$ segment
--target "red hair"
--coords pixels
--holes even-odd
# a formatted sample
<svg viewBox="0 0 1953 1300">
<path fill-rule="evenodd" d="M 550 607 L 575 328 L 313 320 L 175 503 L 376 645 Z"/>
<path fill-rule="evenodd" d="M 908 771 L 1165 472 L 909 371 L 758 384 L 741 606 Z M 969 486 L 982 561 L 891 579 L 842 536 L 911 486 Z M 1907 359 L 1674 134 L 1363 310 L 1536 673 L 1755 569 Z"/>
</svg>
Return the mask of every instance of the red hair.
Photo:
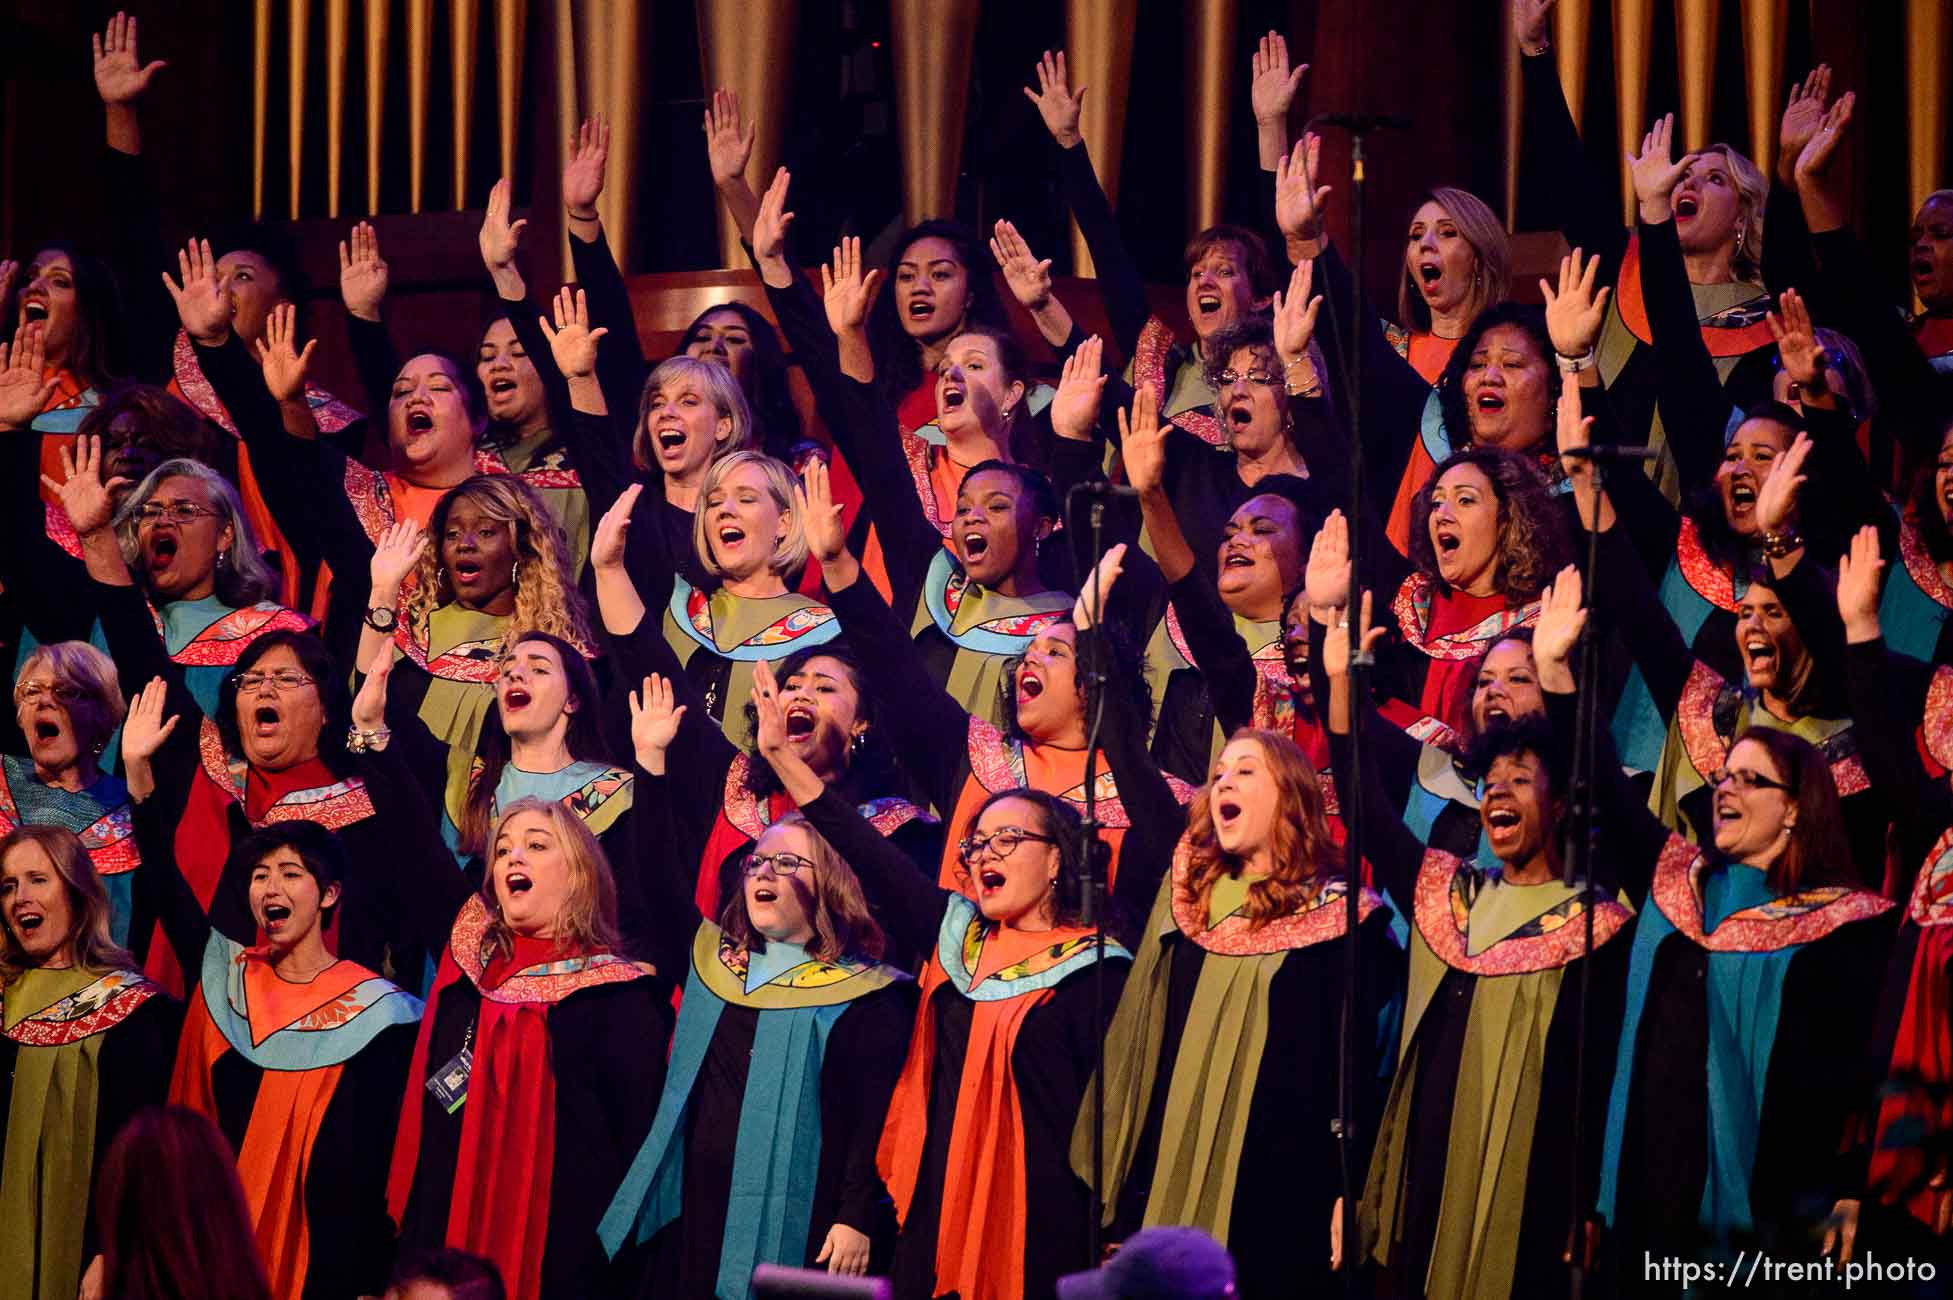
<svg viewBox="0 0 1953 1300">
<path fill-rule="evenodd" d="M 1291 737 L 1269 730 L 1240 728 L 1228 740 L 1251 740 L 1258 745 L 1276 786 L 1278 802 L 1271 835 L 1272 872 L 1252 885 L 1242 911 L 1254 928 L 1297 910 L 1326 879 L 1337 874 L 1336 848 L 1327 828 L 1324 802 L 1315 768 Z M 1187 836 L 1190 850 L 1189 872 L 1180 889 L 1203 913 L 1214 882 L 1224 875 L 1236 875 L 1247 865 L 1245 860 L 1221 848 L 1213 819 L 1210 783 L 1197 792 L 1189 809 Z"/>
</svg>

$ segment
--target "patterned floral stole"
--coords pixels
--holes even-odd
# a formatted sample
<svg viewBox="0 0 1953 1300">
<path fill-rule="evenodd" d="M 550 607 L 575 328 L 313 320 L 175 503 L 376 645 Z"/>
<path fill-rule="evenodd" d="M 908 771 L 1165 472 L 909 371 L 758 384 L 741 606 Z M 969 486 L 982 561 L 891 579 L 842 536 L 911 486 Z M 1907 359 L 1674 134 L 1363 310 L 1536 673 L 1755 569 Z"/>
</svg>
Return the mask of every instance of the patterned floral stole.
<svg viewBox="0 0 1953 1300">
<path fill-rule="evenodd" d="M 1186 887 L 1191 871 L 1191 844 L 1184 835 L 1175 850 L 1166 887 L 1170 890 L 1172 918 L 1183 935 L 1207 951 L 1226 956 L 1251 956 L 1302 948 L 1341 937 L 1347 932 L 1347 883 L 1340 879 L 1328 879 L 1302 907 L 1256 926 L 1238 909 L 1211 926 L 1204 900 L 1191 896 Z M 1381 896 L 1366 888 L 1359 893 L 1359 924 L 1385 904 Z"/>
<path fill-rule="evenodd" d="M 517 971 L 491 989 L 481 983 L 491 959 L 488 949 L 490 917 L 486 906 L 478 894 L 464 904 L 451 932 L 450 952 L 458 967 L 485 1000 L 500 1003 L 555 1003 L 587 987 L 626 982 L 654 974 L 654 968 L 613 953 L 597 953 L 542 962 Z"/>
<path fill-rule="evenodd" d="M 1710 931 L 1706 931 L 1700 878 L 1707 864 L 1701 851 L 1679 836 L 1671 836 L 1657 863 L 1649 900 L 1678 931 L 1704 950 L 1724 952 L 1769 952 L 1815 942 L 1846 924 L 1879 916 L 1897 905 L 1875 893 L 1846 886 L 1829 886 L 1801 891 L 1733 912 Z"/>
<path fill-rule="evenodd" d="M 1698 659 L 1686 680 L 1676 711 L 1675 723 L 1689 762 L 1703 779 L 1723 766 L 1738 734 L 1762 708 L 1748 688 L 1728 681 Z M 1827 758 L 1840 798 L 1868 790 L 1870 782 L 1859 755 L 1853 730 L 1847 721 L 1820 737 L 1804 736 Z"/>
<path fill-rule="evenodd" d="M 1473 952 L 1469 932 L 1471 909 L 1481 890 L 1494 884 L 1479 867 L 1435 848 L 1426 852 L 1414 886 L 1413 911 L 1417 932 L 1434 955 L 1448 967 L 1477 976 L 1503 976 L 1563 968 L 1588 953 L 1585 924 L 1574 925 L 1588 910 L 1585 894 L 1564 888 L 1547 895 L 1554 900 L 1540 913 L 1496 941 Z M 1595 903 L 1593 945 L 1596 949 L 1614 937 L 1634 913 L 1617 899 L 1601 898 Z"/>
<path fill-rule="evenodd" d="M 291 791 L 280 797 L 253 825 L 259 827 L 290 820 L 310 820 L 336 831 L 374 816 L 375 810 L 362 781 L 354 776 L 325 786 Z M 203 774 L 242 810 L 246 805 L 246 761 L 225 755 L 221 735 L 214 720 L 205 718 L 199 733 L 199 750 Z"/>
<path fill-rule="evenodd" d="M 1162 414 L 1170 398 L 1173 375 L 1167 367 L 1177 343 L 1171 330 L 1159 317 L 1149 317 L 1135 346 L 1131 366 L 1134 388 L 1145 387 L 1152 389 Z M 1229 445 L 1226 426 L 1207 409 L 1197 408 L 1164 417 L 1168 422 L 1211 446 L 1223 448 Z"/>
<path fill-rule="evenodd" d="M 29 1047 L 58 1047 L 77 1042 L 111 1029 L 123 1022 L 145 1002 L 163 990 L 135 971 L 111 970 L 45 1007 L 26 1013 L 16 1020 L 9 1016 L 3 1032 L 8 1039 Z"/>
<path fill-rule="evenodd" d="M 1436 595 L 1433 579 L 1418 571 L 1405 579 L 1391 605 L 1401 631 L 1407 642 L 1434 659 L 1465 661 L 1481 655 L 1488 645 L 1516 628 L 1529 627 L 1537 622 L 1540 608 L 1537 599 L 1517 609 L 1504 609 L 1463 631 L 1433 636 L 1427 632 Z"/>
<path fill-rule="evenodd" d="M 993 725 L 973 715 L 968 722 L 967 751 L 972 775 L 983 788 L 992 793 L 1028 787 L 1024 755 L 1025 740 L 1007 736 Z M 1127 829 L 1132 823 L 1122 802 L 1109 764 L 1102 763 L 1094 781 L 1096 789 L 1096 815 L 1102 827 Z M 1082 782 L 1062 792 L 1048 792 L 1082 811 L 1085 805 L 1085 788 Z M 1184 805 L 1191 799 L 1195 788 L 1167 773 L 1166 778 L 1178 801 Z"/>
<path fill-rule="evenodd" d="M 261 601 L 252 605 L 229 611 L 198 631 L 178 650 L 171 655 L 172 661 L 187 667 L 232 666 L 258 636 L 275 631 L 308 632 L 314 625 L 305 616 L 273 601 Z M 160 637 L 166 633 L 161 613 L 151 606 L 151 615 Z"/>
</svg>

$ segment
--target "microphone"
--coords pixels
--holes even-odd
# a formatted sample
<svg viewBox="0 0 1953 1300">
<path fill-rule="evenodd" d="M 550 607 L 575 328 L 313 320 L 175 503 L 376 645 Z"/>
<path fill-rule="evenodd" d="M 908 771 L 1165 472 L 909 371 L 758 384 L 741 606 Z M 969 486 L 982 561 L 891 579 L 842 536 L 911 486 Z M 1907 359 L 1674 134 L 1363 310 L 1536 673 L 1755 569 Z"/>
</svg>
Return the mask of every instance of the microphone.
<svg viewBox="0 0 1953 1300">
<path fill-rule="evenodd" d="M 1345 113 L 1328 113 L 1317 115 L 1313 123 L 1342 128 L 1358 134 L 1387 129 L 1406 130 L 1413 126 L 1411 118 L 1397 115 L 1360 112 Z"/>
<path fill-rule="evenodd" d="M 1139 490 L 1128 485 L 1117 484 L 1101 479 L 1074 484 L 1067 492 L 1068 497 L 1081 495 L 1108 498 L 1124 498 L 1137 499 L 1141 494 Z"/>
<path fill-rule="evenodd" d="M 1597 444 L 1579 448 L 1570 448 L 1558 452 L 1559 456 L 1591 460 L 1645 461 L 1660 460 L 1661 452 L 1657 449 L 1647 447 L 1616 444 Z"/>
</svg>

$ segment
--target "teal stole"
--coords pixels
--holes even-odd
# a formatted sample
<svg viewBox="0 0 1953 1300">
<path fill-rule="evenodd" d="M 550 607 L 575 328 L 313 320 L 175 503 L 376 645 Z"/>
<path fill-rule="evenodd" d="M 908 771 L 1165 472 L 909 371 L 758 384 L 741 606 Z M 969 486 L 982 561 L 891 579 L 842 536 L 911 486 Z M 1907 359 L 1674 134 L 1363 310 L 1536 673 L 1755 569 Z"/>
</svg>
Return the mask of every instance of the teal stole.
<svg viewBox="0 0 1953 1300">
<path fill-rule="evenodd" d="M 1880 626 L 1889 649 L 1924 663 L 1933 663 L 1944 624 L 1953 613 L 1953 591 L 1944 580 L 1914 526 L 1902 522 L 1899 534 L 1900 564 L 1892 566 L 1879 606 Z"/>
<path fill-rule="evenodd" d="M 760 955 L 729 945 L 718 926 L 706 921 L 697 932 L 662 1096 L 651 1130 L 599 1226 L 600 1240 L 613 1258 L 628 1242 L 644 1243 L 681 1215 L 685 1128 L 692 1092 L 721 1015 L 728 1003 L 760 1010 L 740 1114 L 716 1291 L 721 1300 L 747 1300 L 754 1265 L 766 1262 L 798 1267 L 804 1262 L 821 1148 L 820 1081 L 826 1043 L 833 1026 L 854 1000 L 909 976 L 893 968 L 863 959 L 790 961 L 762 983 L 747 989 L 749 968 Z M 772 945 L 800 955 L 791 945 Z"/>
</svg>

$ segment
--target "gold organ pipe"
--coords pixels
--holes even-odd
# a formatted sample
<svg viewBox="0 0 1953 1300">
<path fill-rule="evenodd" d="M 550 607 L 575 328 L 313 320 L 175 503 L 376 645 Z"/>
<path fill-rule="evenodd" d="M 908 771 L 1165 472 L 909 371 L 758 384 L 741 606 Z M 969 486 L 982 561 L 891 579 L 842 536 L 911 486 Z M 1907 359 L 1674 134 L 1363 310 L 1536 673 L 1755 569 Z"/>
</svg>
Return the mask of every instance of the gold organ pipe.
<svg viewBox="0 0 1953 1300">
<path fill-rule="evenodd" d="M 453 205 L 456 210 L 465 208 L 468 166 L 471 154 L 473 109 L 475 85 L 475 60 L 479 31 L 479 0 L 450 0 L 450 28 L 453 168 Z"/>
<path fill-rule="evenodd" d="M 1576 128 L 1583 128 L 1587 86 L 1587 74 L 1591 27 L 1591 0 L 1561 0 L 1553 12 L 1553 36 L 1555 61 L 1570 114 Z"/>
<path fill-rule="evenodd" d="M 1131 36 L 1137 19 L 1137 0 L 1072 0 L 1067 7 L 1065 45 L 1068 78 L 1074 88 L 1083 84 L 1090 92 L 1081 117 L 1080 130 L 1102 188 L 1116 207 L 1131 77 Z M 1072 220 L 1070 234 L 1075 275 L 1094 276 L 1096 272 L 1081 231 Z"/>
<path fill-rule="evenodd" d="M 1641 141 L 1647 129 L 1647 86 L 1653 18 L 1653 0 L 1614 0 L 1615 82 L 1619 119 L 1618 126 L 1619 148 L 1623 154 L 1639 153 Z M 1620 167 L 1623 219 L 1632 226 L 1636 206 L 1631 176 L 1624 161 Z"/>
<path fill-rule="evenodd" d="M 1940 184 L 1943 153 L 1949 127 L 1947 111 L 1949 57 L 1953 59 L 1953 0 L 1909 0 L 1906 17 L 1907 105 L 1909 208 L 1908 219 Z"/>
<path fill-rule="evenodd" d="M 494 13 L 497 67 L 497 116 L 500 174 L 512 175 L 515 165 L 516 136 L 520 103 L 528 6 L 525 0 L 496 0 Z"/>
<path fill-rule="evenodd" d="M 416 213 L 423 211 L 424 178 L 426 147 L 428 99 L 431 60 L 432 0 L 407 0 L 407 53 L 409 109 L 409 211 Z"/>
<path fill-rule="evenodd" d="M 1720 0 L 1676 0 L 1676 34 L 1681 95 L 1680 128 L 1683 149 L 1696 152 L 1711 142 L 1714 76 L 1719 40 Z"/>
<path fill-rule="evenodd" d="M 367 213 L 377 212 L 380 205 L 381 168 L 381 142 L 385 100 L 390 11 L 388 0 L 365 0 L 364 42 L 365 48 Z"/>
<path fill-rule="evenodd" d="M 1524 84 L 1522 62 L 1523 56 L 1515 39 L 1507 39 L 1502 46 L 1502 74 L 1504 85 L 1502 112 L 1503 205 L 1505 226 L 1508 232 L 1515 231 L 1523 125 Z"/>
<path fill-rule="evenodd" d="M 309 30 L 310 0 L 290 0 L 288 40 L 288 90 L 289 216 L 295 220 L 299 217 L 303 162 L 304 114 Z"/>
<path fill-rule="evenodd" d="M 747 173 L 748 181 L 763 192 L 779 164 L 787 105 L 788 79 L 778 74 L 794 44 L 799 22 L 799 0 L 776 0 L 758 7 L 741 0 L 696 0 L 704 90 L 708 101 L 715 87 L 725 87 L 737 93 L 744 122 L 755 129 L 755 141 Z M 741 267 L 746 264 L 736 223 L 724 204 L 717 204 L 717 225 L 722 267 Z"/>
<path fill-rule="evenodd" d="M 335 218 L 340 214 L 344 132 L 344 113 L 349 43 L 350 0 L 326 0 L 327 156 L 328 216 Z"/>
<path fill-rule="evenodd" d="M 1238 8 L 1233 0 L 1189 0 L 1185 12 L 1186 26 L 1187 140 L 1189 177 L 1187 218 L 1190 231 L 1204 229 L 1219 222 L 1224 209 L 1227 134 L 1235 75 L 1238 63 L 1235 41 Z"/>
<path fill-rule="evenodd" d="M 890 15 L 905 219 L 910 224 L 953 212 L 959 173 L 980 0 L 891 0 Z"/>
<path fill-rule="evenodd" d="M 1744 29 L 1744 56 L 1750 155 L 1767 176 L 1773 172 L 1784 87 L 1785 44 L 1789 0 L 1742 0 L 1742 18 Z"/>
<path fill-rule="evenodd" d="M 253 220 L 261 220 L 264 212 L 270 45 L 271 0 L 255 0 L 253 21 Z"/>
</svg>

